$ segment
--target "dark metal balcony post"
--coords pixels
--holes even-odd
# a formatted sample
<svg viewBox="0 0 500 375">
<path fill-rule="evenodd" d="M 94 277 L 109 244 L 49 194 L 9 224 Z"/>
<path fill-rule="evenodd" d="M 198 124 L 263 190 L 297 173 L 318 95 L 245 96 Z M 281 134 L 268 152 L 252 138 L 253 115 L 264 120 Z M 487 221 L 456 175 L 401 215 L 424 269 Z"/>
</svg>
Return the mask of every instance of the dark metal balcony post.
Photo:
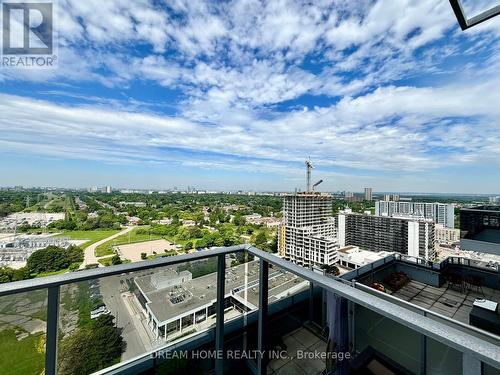
<svg viewBox="0 0 500 375">
<path fill-rule="evenodd" d="M 216 352 L 217 354 L 215 362 L 215 369 L 217 375 L 223 375 L 223 369 L 224 361 L 222 357 L 224 348 L 224 307 L 225 285 L 225 256 L 226 255 L 222 254 L 218 256 L 217 281 L 217 290 L 216 313 L 216 333 L 215 338 Z"/>
<path fill-rule="evenodd" d="M 348 301 L 348 312 L 349 310 L 348 317 L 349 337 L 349 341 L 352 353 L 353 352 L 355 352 L 356 337 L 355 336 L 355 313 L 356 305 L 353 301 L 349 300 Z M 351 285 L 355 290 L 356 286 L 356 281 L 352 280 Z"/>
<path fill-rule="evenodd" d="M 314 284 L 311 282 L 309 282 L 309 321 L 312 322 L 314 317 Z"/>
<path fill-rule="evenodd" d="M 46 343 L 45 370 L 45 375 L 55 375 L 57 371 L 57 344 L 59 312 L 59 301 L 60 287 L 58 286 L 48 287 L 47 308 L 47 320 Z"/>
<path fill-rule="evenodd" d="M 268 306 L 268 291 L 269 265 L 267 261 L 260 259 L 259 289 L 259 301 L 258 324 L 258 350 L 260 354 L 257 358 L 257 374 L 262 375 L 267 375 L 267 334 Z"/>
<path fill-rule="evenodd" d="M 427 366 L 427 338 L 424 334 L 420 334 L 421 339 L 420 346 L 421 353 L 420 354 L 420 375 L 424 375 L 426 374 Z M 425 311 L 422 311 L 422 314 L 425 318 L 427 315 Z"/>
</svg>

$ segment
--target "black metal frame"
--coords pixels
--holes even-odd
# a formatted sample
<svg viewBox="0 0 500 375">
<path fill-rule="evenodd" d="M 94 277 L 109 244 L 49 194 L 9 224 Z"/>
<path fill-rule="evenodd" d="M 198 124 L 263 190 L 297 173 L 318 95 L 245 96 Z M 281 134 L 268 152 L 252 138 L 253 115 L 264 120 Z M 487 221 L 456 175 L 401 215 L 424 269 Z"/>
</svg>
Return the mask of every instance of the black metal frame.
<svg viewBox="0 0 500 375">
<path fill-rule="evenodd" d="M 450 0 L 450 3 L 456 16 L 458 22 L 462 30 L 465 30 L 475 26 L 496 16 L 500 15 L 500 4 L 490 9 L 483 12 L 478 15 L 471 18 L 467 18 L 467 17 L 461 3 L 461 0 Z"/>
</svg>

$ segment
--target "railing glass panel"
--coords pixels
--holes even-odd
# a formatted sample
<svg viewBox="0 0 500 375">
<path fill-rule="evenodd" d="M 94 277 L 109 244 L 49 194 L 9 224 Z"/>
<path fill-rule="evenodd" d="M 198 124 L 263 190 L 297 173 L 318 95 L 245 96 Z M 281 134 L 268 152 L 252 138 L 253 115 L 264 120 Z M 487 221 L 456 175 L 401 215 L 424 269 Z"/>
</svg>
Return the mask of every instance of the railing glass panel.
<svg viewBox="0 0 500 375">
<path fill-rule="evenodd" d="M 39 374 L 44 370 L 45 364 L 45 351 L 47 316 L 47 290 L 41 290 L 0 297 L 0 374 L 20 374 L 27 375 L 34 374 Z"/>
<path fill-rule="evenodd" d="M 426 338 L 426 367 L 428 375 L 453 375 L 462 373 L 462 353 L 439 342 L 430 338 Z"/>
<path fill-rule="evenodd" d="M 355 350 L 358 355 L 362 355 L 366 354 L 368 358 L 374 357 L 381 361 L 386 361 L 388 366 L 398 370 L 399 366 L 413 373 L 419 373 L 422 359 L 421 346 L 422 335 L 390 319 L 384 317 L 362 306 L 355 305 Z"/>
<path fill-rule="evenodd" d="M 495 368 L 491 366 L 484 363 L 482 364 L 483 368 L 483 375 L 500 375 L 500 368 Z"/>
<path fill-rule="evenodd" d="M 211 335 L 207 340 L 213 341 L 214 329 L 216 322 L 217 278 L 217 257 L 212 257 L 207 259 L 133 272 L 65 285 L 61 287 L 60 302 L 60 322 L 58 354 L 58 367 L 59 375 L 79 373 L 89 373 L 166 347 L 171 348 L 187 339 L 194 339 L 199 334 Z M 166 367 L 172 366 L 176 368 L 183 365 L 185 358 L 176 358 L 161 349 L 157 362 Z M 203 339 L 196 346 L 203 345 Z"/>
</svg>

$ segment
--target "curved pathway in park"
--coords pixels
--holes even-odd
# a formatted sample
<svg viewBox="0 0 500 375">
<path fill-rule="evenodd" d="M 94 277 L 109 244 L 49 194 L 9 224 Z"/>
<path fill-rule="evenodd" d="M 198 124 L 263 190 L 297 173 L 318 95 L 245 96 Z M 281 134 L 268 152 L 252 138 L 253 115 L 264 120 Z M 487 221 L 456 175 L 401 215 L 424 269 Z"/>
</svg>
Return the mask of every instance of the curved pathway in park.
<svg viewBox="0 0 500 375">
<path fill-rule="evenodd" d="M 84 268 L 90 264 L 98 264 L 100 268 L 102 265 L 97 261 L 102 257 L 95 257 L 95 249 L 100 245 L 104 243 L 114 239 L 134 229 L 134 226 L 129 226 L 117 233 L 99 241 L 94 243 L 84 249 L 84 260 L 80 266 L 80 270 Z"/>
</svg>

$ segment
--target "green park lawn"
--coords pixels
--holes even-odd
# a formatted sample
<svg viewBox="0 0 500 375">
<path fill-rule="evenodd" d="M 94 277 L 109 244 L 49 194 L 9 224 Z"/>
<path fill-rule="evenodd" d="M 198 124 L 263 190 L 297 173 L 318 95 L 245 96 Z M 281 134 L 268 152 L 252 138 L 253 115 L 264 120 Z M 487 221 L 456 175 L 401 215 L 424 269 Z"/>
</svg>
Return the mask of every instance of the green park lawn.
<svg viewBox="0 0 500 375">
<path fill-rule="evenodd" d="M 43 334 L 30 335 L 22 340 L 18 341 L 15 334 L 15 330 L 10 329 L 0 331 L 0 374 L 5 375 L 41 374 L 44 369 L 44 362 L 45 353 L 40 348 L 44 348 L 44 344 L 41 342 Z"/>
<path fill-rule="evenodd" d="M 120 236 L 114 239 L 104 243 L 98 246 L 95 251 L 95 255 L 98 257 L 114 254 L 113 253 L 112 247 L 116 245 L 121 245 L 131 243 L 142 242 L 151 240 L 155 240 L 164 238 L 163 236 L 159 235 L 144 233 L 146 234 L 136 233 L 141 229 L 148 229 L 144 226 L 135 228 L 131 231 Z"/>
<path fill-rule="evenodd" d="M 111 261 L 113 257 L 112 256 L 108 257 L 99 259 L 98 260 L 99 263 L 106 267 L 112 265 Z M 122 259 L 122 264 L 130 263 L 131 261 L 127 259 Z"/>
<path fill-rule="evenodd" d="M 65 273 L 69 271 L 69 270 L 70 269 L 66 268 L 61 270 L 49 272 L 43 272 L 36 274 L 36 276 L 37 278 L 42 277 L 57 275 Z"/>
<path fill-rule="evenodd" d="M 104 230 L 82 231 L 77 230 L 73 231 L 65 231 L 61 233 L 58 237 L 69 237 L 75 240 L 89 240 L 84 243 L 82 247 L 88 247 L 94 243 L 113 235 L 119 232 L 119 230 Z"/>
</svg>

